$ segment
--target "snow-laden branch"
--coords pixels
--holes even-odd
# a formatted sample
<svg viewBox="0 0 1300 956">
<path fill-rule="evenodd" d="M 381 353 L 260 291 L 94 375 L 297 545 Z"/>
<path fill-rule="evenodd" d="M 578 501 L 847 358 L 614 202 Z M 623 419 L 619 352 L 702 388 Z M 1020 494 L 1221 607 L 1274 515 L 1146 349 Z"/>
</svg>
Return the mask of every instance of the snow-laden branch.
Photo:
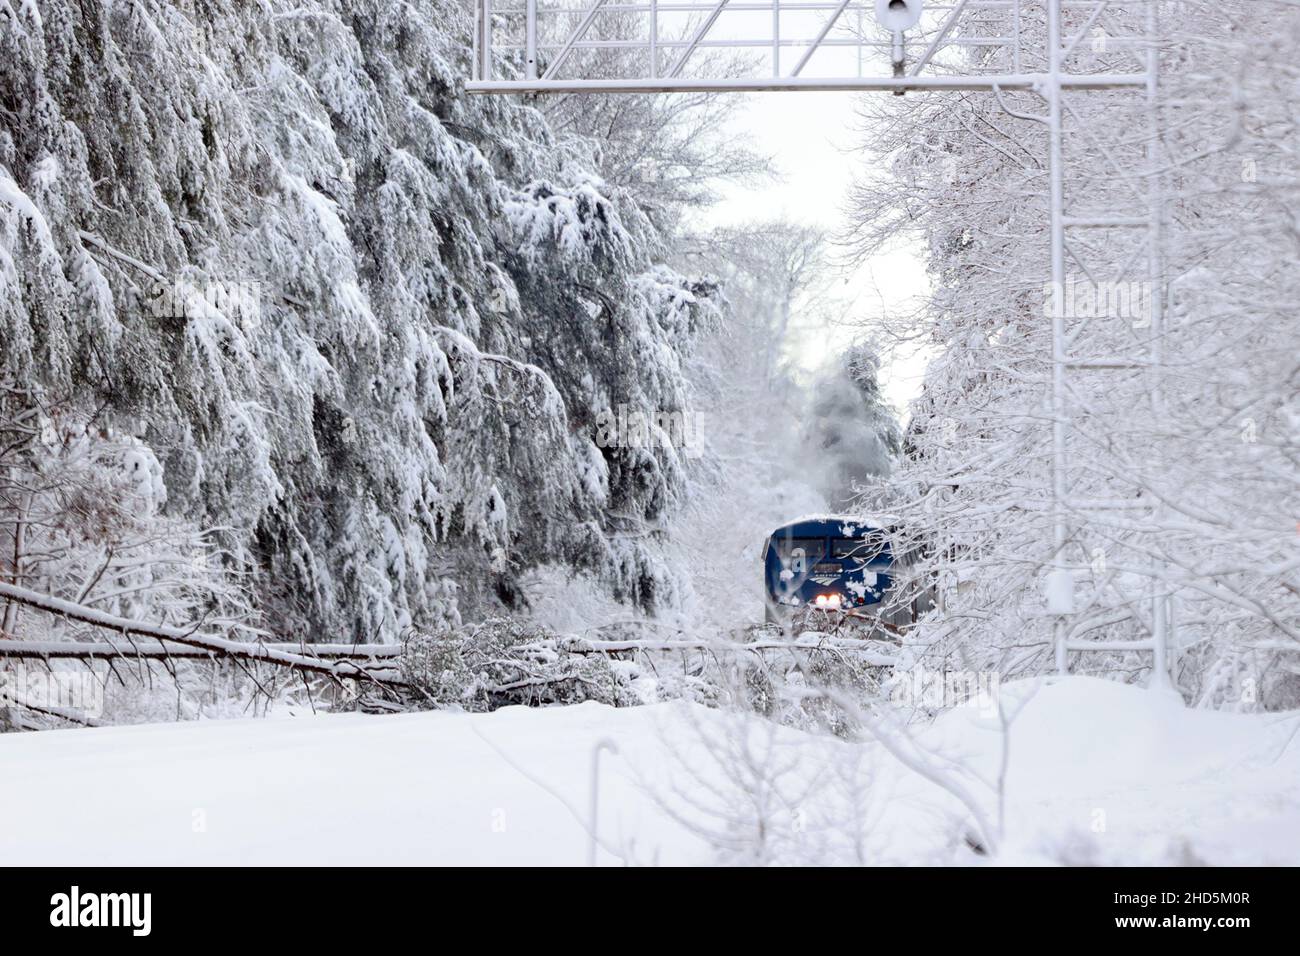
<svg viewBox="0 0 1300 956">
<path fill-rule="evenodd" d="M 192 630 L 129 619 L 11 584 L 0 582 L 0 596 L 40 610 L 128 636 L 136 636 L 175 643 L 199 649 L 214 655 L 269 663 L 326 675 L 336 679 L 346 678 L 387 683 L 401 683 L 401 679 L 389 671 L 374 671 L 355 661 L 347 660 L 330 661 L 317 657 L 285 651 L 266 644 L 240 642 L 212 635 L 201 635 Z"/>
<path fill-rule="evenodd" d="M 787 692 L 797 697 L 807 699 L 824 698 L 842 709 L 884 747 L 887 752 L 906 767 L 950 794 L 962 804 L 970 814 L 978 832 L 980 843 L 991 855 L 996 855 L 1001 834 L 993 825 L 982 803 L 952 769 L 952 765 L 945 767 L 911 737 L 903 727 L 894 725 L 858 706 L 857 702 L 842 692 L 829 688 L 805 689 L 788 687 Z"/>
<path fill-rule="evenodd" d="M 116 643 L 110 640 L 96 641 L 46 641 L 0 640 L 0 657 L 38 660 L 116 658 L 126 656 L 155 659 L 178 658 L 213 658 L 219 654 L 211 648 L 149 638 L 125 644 Z M 292 653 L 324 661 L 344 659 L 374 661 L 389 660 L 400 655 L 402 646 L 393 644 L 355 645 L 338 643 L 315 644 L 274 642 L 259 644 L 240 644 L 249 647 L 261 647 L 278 652 Z"/>
</svg>

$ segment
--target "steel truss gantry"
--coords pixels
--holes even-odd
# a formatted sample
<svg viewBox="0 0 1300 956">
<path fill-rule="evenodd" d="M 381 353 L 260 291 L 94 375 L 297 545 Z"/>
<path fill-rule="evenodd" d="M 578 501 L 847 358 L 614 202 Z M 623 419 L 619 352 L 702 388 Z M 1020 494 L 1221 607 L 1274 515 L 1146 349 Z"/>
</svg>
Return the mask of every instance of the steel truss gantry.
<svg viewBox="0 0 1300 956">
<path fill-rule="evenodd" d="M 1046 590 L 1047 613 L 1052 616 L 1056 667 L 1064 674 L 1071 651 L 1144 651 L 1152 654 L 1153 685 L 1168 686 L 1172 623 L 1171 598 L 1159 565 L 1151 568 L 1149 638 L 1132 641 L 1091 642 L 1072 635 L 1076 563 L 1071 565 L 1072 519 L 1098 510 L 1135 508 L 1133 499 L 1081 500 L 1072 497 L 1067 445 L 1071 427 L 1070 376 L 1121 372 L 1147 374 L 1150 414 L 1162 415 L 1161 351 L 1165 328 L 1164 199 L 1159 170 L 1159 0 L 601 0 L 476 0 L 473 73 L 465 88 L 474 93 L 603 93 L 748 92 L 824 90 L 928 93 L 977 90 L 993 94 L 1008 114 L 1047 129 L 1051 341 L 1050 372 L 1052 555 Z M 1066 304 L 1067 257 L 1091 275 L 1069 238 L 1077 230 L 1143 231 L 1150 313 L 1141 355 L 1083 356 L 1072 354 L 1073 334 Z M 1145 168 L 1135 178 L 1143 198 L 1141 213 L 1068 209 L 1065 154 L 1070 97 L 1095 91 L 1128 91 L 1141 100 L 1145 128 Z M 1080 56 L 1100 40 L 1127 69 L 1080 67 Z M 753 64 L 750 73 L 718 75 L 709 69 L 710 53 L 720 51 Z M 1041 115 L 1011 109 L 1003 94 L 1032 90 L 1046 105 Z M 1030 31 L 1028 12 L 1043 11 L 1034 20 L 1045 32 Z M 1112 281 L 1121 281 L 1134 263 L 1119 268 Z"/>
</svg>

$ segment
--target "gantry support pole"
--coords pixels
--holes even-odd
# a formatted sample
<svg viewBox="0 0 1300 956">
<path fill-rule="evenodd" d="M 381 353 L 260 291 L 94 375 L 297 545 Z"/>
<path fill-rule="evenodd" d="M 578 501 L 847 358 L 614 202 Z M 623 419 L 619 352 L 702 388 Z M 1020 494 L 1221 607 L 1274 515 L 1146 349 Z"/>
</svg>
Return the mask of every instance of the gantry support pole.
<svg viewBox="0 0 1300 956">
<path fill-rule="evenodd" d="M 1150 312 L 1149 383 L 1151 412 L 1157 424 L 1165 418 L 1162 372 L 1165 322 L 1164 263 L 1164 201 L 1160 160 L 1160 121 L 1158 99 L 1159 59 L 1159 21 L 1157 0 L 1148 0 L 1146 15 L 1146 65 L 1148 80 L 1145 92 L 1148 130 L 1144 153 L 1148 178 L 1148 300 Z M 1164 562 L 1159 557 L 1159 540 L 1153 543 L 1152 596 L 1152 637 L 1153 655 L 1151 688 L 1162 689 L 1171 686 L 1169 654 L 1171 634 L 1170 597 Z M 1158 502 L 1154 509 L 1155 523 L 1158 529 L 1164 506 Z M 1158 466 L 1163 461 L 1161 453 L 1157 448 L 1156 459 Z"/>
<path fill-rule="evenodd" d="M 1061 0 L 1047 0 L 1047 69 L 1043 93 L 1048 101 L 1050 274 L 1051 290 L 1051 380 L 1050 386 L 1051 454 L 1052 569 L 1048 584 L 1049 599 L 1060 600 L 1066 587 L 1072 602 L 1073 584 L 1066 562 L 1067 527 L 1066 522 L 1066 451 L 1068 414 L 1066 385 L 1065 260 L 1064 231 L 1065 227 L 1063 153 L 1061 61 Z M 1057 671 L 1063 675 L 1067 672 L 1067 652 L 1068 616 L 1063 608 L 1055 607 L 1053 634 Z"/>
</svg>

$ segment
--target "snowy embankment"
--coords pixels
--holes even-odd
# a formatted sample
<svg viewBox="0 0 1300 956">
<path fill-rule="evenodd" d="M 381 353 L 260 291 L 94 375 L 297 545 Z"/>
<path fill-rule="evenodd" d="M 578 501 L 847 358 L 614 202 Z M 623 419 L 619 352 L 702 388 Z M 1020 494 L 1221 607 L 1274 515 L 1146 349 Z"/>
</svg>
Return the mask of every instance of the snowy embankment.
<svg viewBox="0 0 1300 956">
<path fill-rule="evenodd" d="M 550 709 L 509 708 L 490 714 L 353 715 L 168 724 L 0 736 L 0 859 L 7 864 L 579 864 L 587 862 L 593 756 L 603 740 L 599 776 L 599 863 L 678 864 L 733 860 L 769 862 L 976 863 L 981 859 L 964 846 L 967 815 L 955 799 L 875 746 L 855 746 L 692 705 L 668 704 L 618 710 L 588 704 Z M 1010 726 L 1001 860 L 1009 862 L 1132 863 L 1300 863 L 1300 738 L 1296 715 L 1235 715 L 1184 710 L 1160 695 L 1093 679 L 1074 678 L 1038 685 L 1018 683 L 1002 689 L 1008 712 L 1023 703 Z M 950 712 L 916 738 L 931 756 L 950 758 L 996 784 L 1004 739 L 996 715 L 969 708 Z M 998 818 L 997 790 L 961 773 L 992 821 Z"/>
</svg>

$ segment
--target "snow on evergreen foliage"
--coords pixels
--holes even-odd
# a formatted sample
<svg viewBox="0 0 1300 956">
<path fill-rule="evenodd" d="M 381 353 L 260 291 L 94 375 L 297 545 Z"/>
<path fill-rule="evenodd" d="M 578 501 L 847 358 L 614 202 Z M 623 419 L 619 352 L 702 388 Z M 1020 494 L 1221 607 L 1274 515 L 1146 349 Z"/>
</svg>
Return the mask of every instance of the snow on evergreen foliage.
<svg viewBox="0 0 1300 956">
<path fill-rule="evenodd" d="M 557 147 L 539 113 L 510 101 L 464 96 L 466 14 L 445 0 L 78 3 L 54 0 L 37 8 L 0 0 L 0 382 L 15 382 L 119 428 L 131 423 L 138 441 L 125 460 L 148 470 L 164 520 L 188 519 L 192 535 L 216 531 L 225 572 L 245 574 L 266 629 L 283 638 L 390 641 L 410 625 L 434 626 L 519 602 L 518 576 L 533 566 L 555 563 L 594 572 L 618 596 L 650 609 L 673 591 L 647 536 L 682 493 L 684 464 L 671 447 L 597 448 L 593 422 L 601 410 L 620 405 L 676 411 L 691 403 L 681 355 L 714 314 L 709 290 L 663 268 L 660 238 L 637 206 Z M 212 299 L 212 287 L 244 292 Z"/>
<path fill-rule="evenodd" d="M 1295 151 L 1299 141 L 1293 60 L 1300 24 L 1294 5 L 1265 2 L 1209 3 L 1163 4 L 1159 108 L 1165 132 L 1148 156 L 1145 102 L 1116 92 L 1071 99 L 1066 127 L 1066 209 L 1074 214 L 1147 216 L 1146 190 L 1159 178 L 1167 201 L 1163 280 L 1147 289 L 1145 231 L 1070 230 L 1067 280 L 1080 290 L 1122 275 L 1128 297 L 1065 306 L 1071 358 L 1137 360 L 1136 371 L 1071 370 L 1067 378 L 1067 546 L 1077 612 L 1068 620 L 1071 641 L 1139 641 L 1150 635 L 1152 596 L 1160 596 L 1175 625 L 1170 667 L 1176 687 L 1201 707 L 1288 709 L 1300 701 L 1296 514 L 1300 514 L 1295 303 L 1298 292 Z M 921 314 L 897 316 L 893 332 L 934 346 L 922 394 L 913 406 L 892 502 L 921 557 L 917 585 L 938 587 L 945 605 L 913 632 L 931 667 L 948 663 L 1013 676 L 1052 670 L 1053 618 L 1044 601 L 1062 588 L 1045 580 L 1052 555 L 1050 356 L 1046 126 L 1009 116 L 992 97 L 870 100 L 878 162 L 890 164 L 894 179 L 864 179 L 855 198 L 863 249 L 909 232 L 925 240 L 934 294 Z M 1076 671 L 1148 677 L 1150 654 L 1094 651 L 1071 661 Z M 1075 69 L 1106 71 L 1133 64 L 1122 43 L 1081 45 Z M 1110 35 L 1142 35 L 1144 10 L 1111 9 Z M 1045 29 L 1042 7 L 1026 6 L 1024 25 L 1039 50 Z M 1042 99 L 1030 92 L 1005 97 L 1012 111 L 1040 113 Z M 1152 336 L 1151 295 L 1165 296 L 1164 332 Z M 1006 64 L 977 52 L 971 66 L 993 72 Z M 1081 29 L 1089 14 L 1071 11 L 1064 28 Z"/>
</svg>

